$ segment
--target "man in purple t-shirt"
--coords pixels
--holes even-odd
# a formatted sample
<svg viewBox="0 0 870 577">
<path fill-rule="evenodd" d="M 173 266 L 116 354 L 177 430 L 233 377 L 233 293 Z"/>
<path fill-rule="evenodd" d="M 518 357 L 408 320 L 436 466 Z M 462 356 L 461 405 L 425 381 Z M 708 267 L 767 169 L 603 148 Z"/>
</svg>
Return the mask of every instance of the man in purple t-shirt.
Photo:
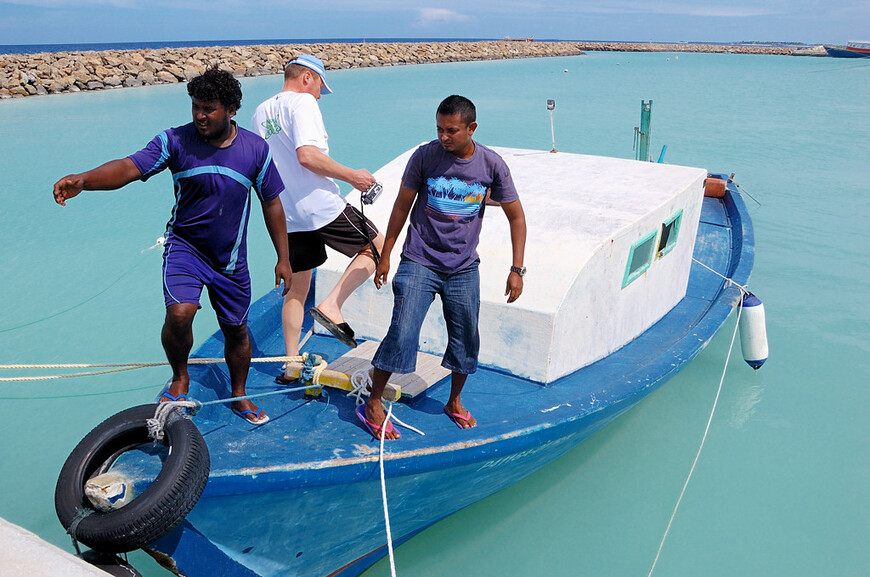
<svg viewBox="0 0 870 577">
<path fill-rule="evenodd" d="M 233 397 L 245 397 L 245 385 L 251 358 L 251 346 L 247 329 L 247 316 L 251 298 L 250 279 L 246 259 L 246 238 L 252 187 L 261 201 L 266 225 L 278 256 L 275 272 L 276 287 L 283 281 L 285 294 L 290 285 L 291 273 L 284 225 L 285 219 L 279 196 L 284 187 L 265 141 L 257 135 L 239 127 L 231 120 L 241 105 L 241 84 L 228 72 L 211 69 L 188 82 L 188 92 L 192 101 L 193 123 L 161 132 L 143 149 L 129 157 L 111 161 L 87 172 L 65 176 L 55 183 L 53 192 L 56 202 L 61 205 L 84 190 L 115 190 L 137 180 L 145 180 L 168 168 L 173 176 L 176 202 L 165 236 L 163 282 L 166 313 L 161 340 L 174 375 L 159 401 L 186 399 L 189 385 L 188 358 L 193 342 L 192 324 L 203 286 L 208 288 L 209 296 L 225 338 L 225 352 Z M 270 420 L 264 411 L 247 399 L 232 403 L 232 410 L 250 423 L 260 425 Z"/>
<path fill-rule="evenodd" d="M 461 402 L 460 395 L 468 375 L 476 371 L 479 348 L 478 318 L 480 295 L 477 246 L 488 197 L 500 205 L 509 221 L 512 250 L 512 262 L 506 284 L 507 303 L 513 302 L 522 294 L 524 269 L 523 264 L 526 230 L 524 213 L 508 167 L 498 154 L 471 139 L 477 126 L 475 106 L 466 98 L 454 94 L 441 102 L 436 113 L 438 139 L 418 148 L 407 164 L 400 189 L 389 220 L 381 259 L 375 273 L 374 282 L 378 289 L 386 282 L 390 266 L 390 253 L 410 213 L 410 222 L 398 269 L 392 283 L 395 300 L 390 328 L 373 359 L 372 392 L 366 404 L 357 409 L 357 415 L 376 438 L 397 439 L 401 436 L 385 418 L 381 397 L 391 374 L 414 372 L 421 327 L 435 294 L 441 295 L 449 342 L 441 364 L 452 371 L 451 392 L 443 411 L 457 426 L 464 429 L 476 426 L 476 420 Z"/>
</svg>

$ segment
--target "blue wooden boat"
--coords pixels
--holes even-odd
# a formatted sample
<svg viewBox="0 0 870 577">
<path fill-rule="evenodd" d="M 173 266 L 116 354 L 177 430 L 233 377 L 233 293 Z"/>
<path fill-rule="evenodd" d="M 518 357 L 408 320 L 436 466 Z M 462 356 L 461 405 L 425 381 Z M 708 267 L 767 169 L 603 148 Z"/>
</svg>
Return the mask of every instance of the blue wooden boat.
<svg viewBox="0 0 870 577">
<path fill-rule="evenodd" d="M 846 46 L 824 46 L 825 50 L 829 56 L 840 58 L 870 58 L 870 42 L 864 41 L 860 42 L 856 41 L 849 41 Z"/>
<path fill-rule="evenodd" d="M 383 461 L 392 540 L 396 546 L 445 517 L 508 486 L 553 461 L 627 411 L 692 360 L 704 348 L 741 300 L 739 285 L 747 284 L 754 258 L 753 229 L 743 201 L 731 181 L 721 198 L 704 197 L 706 170 L 592 156 L 497 148 L 511 168 L 526 211 L 528 230 L 526 289 L 520 301 L 504 304 L 504 280 L 511 260 L 505 219 L 496 207 L 488 207 L 481 242 L 481 370 L 469 378 L 462 399 L 478 420 L 477 428 L 460 431 L 442 412 L 450 388 L 447 376 L 393 404 L 393 415 L 424 432 L 425 436 L 403 429 L 401 440 L 385 443 Z M 296 392 L 257 399 L 272 418 L 265 426 L 252 427 L 221 404 L 207 404 L 192 419 L 207 444 L 211 467 L 203 493 L 185 519 L 167 534 L 143 547 L 164 565 L 185 576 L 356 576 L 387 553 L 384 509 L 381 497 L 379 445 L 354 416 L 355 400 L 328 386 L 318 398 Z M 345 305 L 345 316 L 362 341 L 375 342 L 384 335 L 393 297 L 365 285 Z M 283 355 L 279 293 L 272 291 L 253 304 L 249 324 L 256 357 Z M 191 396 L 205 403 L 230 395 L 225 364 L 192 365 Z M 138 494 L 145 491 L 162 462 L 145 449 L 125 452 L 114 465 L 133 476 Z M 377 222 L 386 221 L 409 150 L 375 174 L 386 189 L 380 201 L 365 211 Z M 253 364 L 248 381 L 248 394 L 277 391 L 281 362 Z M 334 365 L 352 351 L 328 334 L 315 333 L 304 346 Z M 436 302 L 422 333 L 421 355 L 443 351 L 442 323 Z M 338 254 L 316 272 L 314 299 L 327 292 L 347 261 Z M 221 357 L 224 345 L 219 332 L 197 349 L 197 357 Z"/>
</svg>

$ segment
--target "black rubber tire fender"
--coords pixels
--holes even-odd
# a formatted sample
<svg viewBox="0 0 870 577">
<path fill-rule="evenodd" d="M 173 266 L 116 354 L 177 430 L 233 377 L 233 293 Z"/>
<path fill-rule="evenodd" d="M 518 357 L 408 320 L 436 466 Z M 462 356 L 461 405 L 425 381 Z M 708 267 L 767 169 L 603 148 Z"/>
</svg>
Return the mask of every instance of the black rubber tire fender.
<svg viewBox="0 0 870 577">
<path fill-rule="evenodd" d="M 122 508 L 108 512 L 96 511 L 81 519 L 75 531 L 75 538 L 92 549 L 110 553 L 128 552 L 142 547 L 162 537 L 184 519 L 200 498 L 208 479 L 210 464 L 207 445 L 194 423 L 177 409 L 170 413 L 165 423 L 163 444 L 169 447 L 168 455 L 157 477 L 148 488 Z M 121 454 L 150 441 L 146 421 L 155 416 L 156 404 L 150 404 L 129 408 L 105 420 L 84 437 L 70 454 L 60 472 L 55 493 L 55 509 L 62 525 L 68 532 L 80 509 L 94 510 L 84 492 L 85 483 L 94 475 L 106 472 Z"/>
</svg>

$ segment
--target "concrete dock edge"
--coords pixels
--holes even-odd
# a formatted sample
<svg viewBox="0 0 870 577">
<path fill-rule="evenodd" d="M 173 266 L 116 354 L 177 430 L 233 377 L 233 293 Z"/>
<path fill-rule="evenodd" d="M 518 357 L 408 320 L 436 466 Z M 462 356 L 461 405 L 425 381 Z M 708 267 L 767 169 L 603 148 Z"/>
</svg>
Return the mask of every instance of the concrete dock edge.
<svg viewBox="0 0 870 577">
<path fill-rule="evenodd" d="M 0 574 L 6 577 L 107 577 L 107 573 L 45 541 L 29 531 L 0 518 Z"/>
</svg>

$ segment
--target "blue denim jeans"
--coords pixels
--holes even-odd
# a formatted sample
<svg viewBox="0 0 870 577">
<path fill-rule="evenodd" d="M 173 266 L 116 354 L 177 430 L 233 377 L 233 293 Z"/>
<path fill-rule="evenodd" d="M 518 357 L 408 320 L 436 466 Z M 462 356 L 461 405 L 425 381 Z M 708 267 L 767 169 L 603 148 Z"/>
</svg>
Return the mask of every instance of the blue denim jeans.
<svg viewBox="0 0 870 577">
<path fill-rule="evenodd" d="M 416 358 L 422 325 L 436 294 L 441 297 L 448 336 L 447 348 L 443 356 L 442 366 L 457 373 L 470 374 L 476 371 L 480 343 L 478 327 L 478 320 L 480 305 L 480 287 L 478 261 L 460 271 L 449 273 L 437 272 L 412 261 L 402 258 L 392 282 L 394 304 L 391 323 L 388 332 L 374 356 L 372 363 L 376 368 L 393 373 L 412 373 L 416 367 Z"/>
</svg>

